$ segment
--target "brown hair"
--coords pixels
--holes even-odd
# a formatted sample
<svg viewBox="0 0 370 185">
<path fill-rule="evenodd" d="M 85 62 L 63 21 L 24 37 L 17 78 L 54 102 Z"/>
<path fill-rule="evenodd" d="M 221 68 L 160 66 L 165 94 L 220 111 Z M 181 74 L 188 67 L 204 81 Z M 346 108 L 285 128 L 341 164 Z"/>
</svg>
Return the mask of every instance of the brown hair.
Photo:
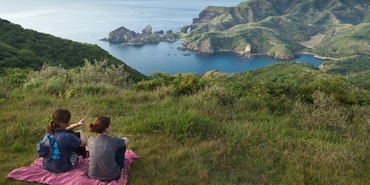
<svg viewBox="0 0 370 185">
<path fill-rule="evenodd" d="M 103 133 L 107 127 L 108 128 L 110 125 L 110 118 L 105 116 L 101 116 L 97 118 L 96 119 L 93 124 L 92 122 L 89 126 L 89 131 L 95 133 Z"/>
<path fill-rule="evenodd" d="M 60 128 L 61 128 L 61 124 L 68 124 L 71 118 L 71 112 L 66 109 L 57 109 L 53 112 L 52 116 L 52 120 L 48 123 L 47 130 L 48 133 L 53 133 L 55 129 Z"/>
</svg>

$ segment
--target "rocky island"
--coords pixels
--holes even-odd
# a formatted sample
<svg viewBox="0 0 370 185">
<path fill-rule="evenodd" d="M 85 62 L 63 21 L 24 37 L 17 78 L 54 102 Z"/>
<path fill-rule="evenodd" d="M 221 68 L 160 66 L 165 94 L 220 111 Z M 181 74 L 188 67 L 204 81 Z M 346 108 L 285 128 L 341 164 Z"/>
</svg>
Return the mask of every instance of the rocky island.
<svg viewBox="0 0 370 185">
<path fill-rule="evenodd" d="M 114 44 L 129 45 L 141 45 L 154 43 L 158 43 L 162 41 L 172 42 L 176 40 L 177 38 L 177 34 L 176 34 L 171 30 L 169 30 L 165 32 L 162 30 L 154 32 L 152 32 L 152 28 L 151 25 L 147 25 L 143 30 L 142 33 L 137 33 L 126 28 L 122 26 L 123 27 L 117 28 L 117 29 L 110 32 L 107 38 L 99 39 L 102 41 L 106 41 Z"/>
</svg>

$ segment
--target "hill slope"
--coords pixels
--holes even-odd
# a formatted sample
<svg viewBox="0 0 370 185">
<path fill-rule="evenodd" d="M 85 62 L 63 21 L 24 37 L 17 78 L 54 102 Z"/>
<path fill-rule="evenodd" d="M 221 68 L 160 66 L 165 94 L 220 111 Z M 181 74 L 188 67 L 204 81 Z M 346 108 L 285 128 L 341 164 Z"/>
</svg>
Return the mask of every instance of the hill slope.
<svg viewBox="0 0 370 185">
<path fill-rule="evenodd" d="M 95 60 L 99 61 L 108 60 L 108 64 L 120 65 L 124 64 L 124 70 L 128 72 L 133 80 L 136 81 L 143 79 L 145 76 L 136 70 L 126 65 L 124 63 L 111 55 L 106 51 L 96 45 L 93 45 L 85 43 L 81 43 L 59 38 L 48 34 L 40 33 L 36 31 L 22 28 L 21 26 L 14 24 L 6 20 L 0 19 L 0 69 L 20 67 L 21 68 L 31 68 L 37 70 L 41 68 L 44 63 L 51 65 L 60 65 L 67 69 L 79 66 L 83 66 L 85 64 L 85 60 L 93 61 Z"/>
<path fill-rule="evenodd" d="M 191 31 L 184 35 L 185 40 L 183 48 L 205 52 L 229 51 L 246 55 L 257 54 L 262 53 L 277 58 L 289 59 L 301 53 L 305 48 L 301 43 L 307 41 L 313 36 L 319 34 L 325 35 L 323 42 L 317 46 L 319 49 L 309 51 L 336 57 L 337 52 L 332 49 L 326 49 L 323 45 L 338 45 L 345 50 L 353 45 L 346 45 L 340 42 L 340 37 L 349 37 L 351 42 L 355 42 L 357 38 L 352 38 L 346 30 L 352 30 L 351 35 L 361 35 L 368 30 L 366 25 L 358 26 L 370 20 L 369 6 L 369 2 L 364 0 L 328 0 L 326 1 L 316 0 L 251 0 L 241 3 L 235 7 L 221 7 L 209 6 L 199 14 L 199 18 L 194 18 L 192 24 L 182 27 L 182 32 Z M 355 53 L 362 54 L 367 53 L 367 51 L 360 48 Z M 348 49 L 346 54 L 353 54 L 352 49 Z M 369 47 L 369 43 L 365 42 L 362 45 Z"/>
<path fill-rule="evenodd" d="M 27 183 L 6 178 L 6 175 L 14 169 L 31 164 L 37 158 L 35 149 L 36 145 L 43 137 L 53 109 L 61 107 L 69 109 L 72 113 L 72 123 L 88 115 L 86 122 L 92 123 L 97 116 L 104 115 L 111 117 L 112 123 L 112 136 L 127 137 L 131 140 L 128 147 L 140 156 L 132 165 L 129 173 L 129 184 L 136 185 L 149 184 L 153 185 L 174 184 L 285 184 L 369 184 L 370 147 L 369 123 L 370 105 L 370 93 L 350 84 L 341 76 L 327 74 L 311 65 L 295 62 L 280 62 L 263 68 L 239 73 L 228 74 L 214 71 L 202 76 L 194 74 L 178 74 L 171 76 L 167 74 L 158 74 L 147 80 L 139 82 L 135 88 L 115 84 L 113 79 L 121 78 L 117 73 L 104 73 L 99 66 L 85 66 L 91 70 L 82 69 L 80 74 L 71 76 L 72 80 L 66 80 L 64 75 L 47 76 L 52 70 L 66 74 L 74 74 L 76 70 L 50 67 L 35 72 L 24 78 L 22 83 L 17 85 L 13 83 L 15 78 L 22 78 L 21 75 L 0 76 L 0 107 L 5 111 L 0 111 L 0 153 L 2 164 L 0 168 L 0 184 L 30 185 Z M 88 125 L 78 127 L 90 136 Z M 90 78 L 89 73 L 98 78 Z"/>
</svg>

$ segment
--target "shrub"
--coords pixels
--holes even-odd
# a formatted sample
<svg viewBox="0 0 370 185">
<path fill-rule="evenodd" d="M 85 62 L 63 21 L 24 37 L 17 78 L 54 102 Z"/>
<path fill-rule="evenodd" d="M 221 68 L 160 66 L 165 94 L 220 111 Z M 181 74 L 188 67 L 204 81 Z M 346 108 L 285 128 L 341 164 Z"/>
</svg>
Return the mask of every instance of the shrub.
<svg viewBox="0 0 370 185">
<path fill-rule="evenodd" d="M 73 82 L 77 84 L 94 83 L 104 83 L 122 87 L 126 87 L 127 85 L 131 83 L 128 78 L 129 74 L 128 73 L 124 71 L 124 66 L 122 65 L 117 65 L 119 66 L 112 65 L 108 66 L 108 64 L 106 60 L 99 62 L 100 61 L 95 61 L 92 63 L 87 60 L 85 60 L 85 64 L 83 67 L 77 68 L 75 73 L 72 74 Z"/>
<path fill-rule="evenodd" d="M 56 77 L 52 77 L 54 78 L 46 79 L 39 79 L 33 78 L 31 79 L 23 85 L 23 89 L 25 90 L 29 90 L 30 91 L 44 94 L 49 95 L 59 95 L 61 91 L 62 92 L 65 92 L 68 87 L 68 84 L 64 81 L 66 80 Z"/>
<path fill-rule="evenodd" d="M 296 115 L 302 118 L 301 122 L 297 123 L 297 126 L 310 130 L 322 130 L 320 129 L 337 132 L 344 128 L 348 125 L 347 120 L 348 115 L 346 110 L 337 103 L 334 97 L 319 91 L 316 91 L 313 95 L 314 104 L 310 105 L 304 105 L 301 103 L 297 103 L 297 105 L 293 112 L 293 115 Z"/>
<path fill-rule="evenodd" d="M 221 86 L 217 85 L 209 85 L 211 86 L 206 86 L 200 93 L 203 99 L 207 101 L 214 100 L 216 101 L 218 105 L 225 106 L 233 106 L 236 100 L 236 96 L 233 94 L 227 91 L 227 89 Z"/>
<path fill-rule="evenodd" d="M 29 69 L 12 68 L 8 68 L 4 70 L 4 74 L 2 78 L 2 83 L 1 83 L 3 87 L 12 89 L 16 87 L 20 87 L 23 83 L 24 84 L 27 79 L 28 74 L 32 71 Z"/>
<path fill-rule="evenodd" d="M 196 74 L 187 73 L 183 74 L 180 73 L 175 75 L 174 83 L 175 93 L 178 95 L 182 95 L 186 94 L 187 95 L 195 93 L 203 87 L 206 84 L 202 83 L 200 75 Z"/>
<path fill-rule="evenodd" d="M 84 84 L 75 85 L 72 90 L 79 94 L 83 94 L 100 95 L 104 94 L 109 93 L 117 92 L 118 88 L 110 84 L 98 83 L 82 83 Z"/>
<path fill-rule="evenodd" d="M 161 86 L 165 86 L 168 85 L 173 84 L 173 80 L 176 78 L 168 73 L 164 73 L 158 72 L 150 76 L 148 76 L 148 79 L 144 80 L 143 80 L 134 85 L 135 88 L 139 90 L 153 90 Z"/>
</svg>

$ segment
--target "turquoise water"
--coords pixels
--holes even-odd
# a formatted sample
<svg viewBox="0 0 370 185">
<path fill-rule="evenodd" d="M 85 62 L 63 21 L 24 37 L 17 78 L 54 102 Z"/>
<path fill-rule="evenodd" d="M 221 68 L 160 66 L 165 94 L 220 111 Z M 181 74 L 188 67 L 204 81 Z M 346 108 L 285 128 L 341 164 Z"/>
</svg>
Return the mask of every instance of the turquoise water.
<svg viewBox="0 0 370 185">
<path fill-rule="evenodd" d="M 275 63 L 280 61 L 266 57 L 258 57 L 251 59 L 246 59 L 230 53 L 204 54 L 198 54 L 191 51 L 178 50 L 177 48 L 181 43 L 181 41 L 170 43 L 165 42 L 142 46 L 125 46 L 113 45 L 98 40 L 108 36 L 109 32 L 119 27 L 123 26 L 136 32 L 141 32 L 148 23 L 153 27 L 153 31 L 166 30 L 178 31 L 181 26 L 191 24 L 193 18 L 198 17 L 198 14 L 206 7 L 210 5 L 225 6 L 234 6 L 242 2 L 238 0 L 207 0 L 203 1 L 195 0 L 107 0 L 103 1 L 97 0 L 70 0 L 58 1 L 40 0 L 36 2 L 25 0 L 12 0 L 12 4 L 4 0 L 0 0 L 0 17 L 20 25 L 25 28 L 32 29 L 41 32 L 50 34 L 75 41 L 96 44 L 107 51 L 114 56 L 145 75 L 149 75 L 158 72 L 163 72 L 172 74 L 189 72 L 201 74 L 210 70 L 219 70 L 223 72 L 236 72 L 254 69 Z M 304 55 L 295 61 L 307 62 L 317 66 L 321 65 L 322 61 L 310 55 Z"/>
<path fill-rule="evenodd" d="M 254 69 L 282 61 L 268 57 L 257 57 L 250 59 L 243 58 L 237 55 L 230 53 L 201 54 L 190 51 L 178 50 L 177 47 L 181 44 L 181 40 L 173 43 L 164 42 L 142 46 L 129 46 L 109 45 L 107 42 L 105 47 L 109 47 L 111 54 L 121 59 L 130 66 L 138 70 L 144 74 L 148 75 L 158 71 L 173 74 L 190 72 L 202 74 L 207 71 L 212 70 L 217 70 L 230 73 L 233 72 L 237 72 Z M 317 67 L 322 63 L 322 61 L 310 55 L 303 55 L 299 58 L 295 59 L 296 61 L 307 62 L 312 64 Z"/>
</svg>

